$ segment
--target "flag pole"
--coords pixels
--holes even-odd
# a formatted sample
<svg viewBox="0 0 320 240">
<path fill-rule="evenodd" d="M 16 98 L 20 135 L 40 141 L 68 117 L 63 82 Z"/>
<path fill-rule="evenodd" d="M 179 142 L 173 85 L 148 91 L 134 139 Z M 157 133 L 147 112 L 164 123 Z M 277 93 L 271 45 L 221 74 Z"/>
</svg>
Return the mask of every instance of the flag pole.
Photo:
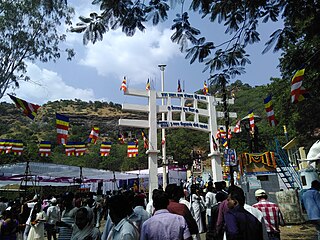
<svg viewBox="0 0 320 240">
<path fill-rule="evenodd" d="M 163 174 L 163 189 L 164 191 L 167 185 L 167 167 L 166 150 L 165 132 L 165 128 L 162 128 L 162 139 L 161 143 L 162 149 L 162 156 Z M 164 92 L 164 72 L 166 65 L 164 64 L 159 64 L 158 67 L 160 68 L 161 74 L 161 91 Z M 162 121 L 165 121 L 165 113 L 162 113 Z M 165 105 L 165 100 L 166 99 L 162 98 L 162 105 Z"/>
</svg>

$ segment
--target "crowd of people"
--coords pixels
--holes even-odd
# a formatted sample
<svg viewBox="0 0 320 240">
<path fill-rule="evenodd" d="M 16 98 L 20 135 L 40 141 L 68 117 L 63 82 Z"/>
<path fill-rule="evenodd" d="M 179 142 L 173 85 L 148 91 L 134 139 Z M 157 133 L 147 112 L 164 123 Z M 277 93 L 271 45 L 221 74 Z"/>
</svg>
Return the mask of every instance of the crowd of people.
<svg viewBox="0 0 320 240">
<path fill-rule="evenodd" d="M 264 239 L 275 240 L 280 239 L 280 230 L 279 226 L 284 224 L 282 215 L 277 204 L 268 201 L 268 195 L 263 189 L 259 189 L 254 193 L 258 202 L 251 206 L 246 204 L 244 191 L 240 187 L 232 185 L 227 188 L 225 182 L 218 182 L 214 183 L 210 181 L 203 189 L 197 183 L 190 186 L 179 186 L 175 184 L 170 184 L 164 189 L 155 189 L 152 193 L 152 200 L 148 201 L 147 196 L 142 192 L 135 192 L 131 190 L 123 190 L 115 191 L 103 197 L 97 196 L 91 193 L 86 195 L 67 192 L 58 196 L 47 196 L 44 201 L 36 194 L 32 199 L 22 202 L 18 199 L 12 202 L 0 197 L 0 239 L 7 240 L 43 240 L 46 236 L 48 240 L 117 240 L 126 239 L 130 240 L 167 239 L 191 239 L 200 240 L 200 233 L 205 233 L 206 239 L 221 240 L 251 240 Z M 307 209 L 311 209 L 310 204 L 311 198 L 306 195 L 305 204 Z M 320 189 L 320 185 L 313 184 L 315 189 Z M 314 196 L 317 193 L 311 192 Z"/>
</svg>

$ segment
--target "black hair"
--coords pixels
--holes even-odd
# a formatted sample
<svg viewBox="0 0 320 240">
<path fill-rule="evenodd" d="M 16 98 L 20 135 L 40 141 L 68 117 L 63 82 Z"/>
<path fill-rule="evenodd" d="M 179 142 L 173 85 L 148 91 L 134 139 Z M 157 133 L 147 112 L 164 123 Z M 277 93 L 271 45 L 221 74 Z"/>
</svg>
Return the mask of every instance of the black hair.
<svg viewBox="0 0 320 240">
<path fill-rule="evenodd" d="M 244 191 L 239 187 L 235 186 L 231 189 L 233 190 L 229 192 L 231 199 L 237 200 L 239 204 L 239 205 L 244 206 L 245 202 L 245 198 Z"/>
<path fill-rule="evenodd" d="M 314 180 L 313 182 L 312 180 L 311 187 L 314 188 L 316 188 L 314 189 L 320 190 L 320 182 L 318 180 Z"/>
<path fill-rule="evenodd" d="M 169 204 L 169 199 L 167 194 L 162 190 L 156 190 L 158 191 L 153 191 L 153 197 L 152 195 L 153 203 L 153 207 L 154 205 L 155 210 L 166 209 Z"/>
</svg>

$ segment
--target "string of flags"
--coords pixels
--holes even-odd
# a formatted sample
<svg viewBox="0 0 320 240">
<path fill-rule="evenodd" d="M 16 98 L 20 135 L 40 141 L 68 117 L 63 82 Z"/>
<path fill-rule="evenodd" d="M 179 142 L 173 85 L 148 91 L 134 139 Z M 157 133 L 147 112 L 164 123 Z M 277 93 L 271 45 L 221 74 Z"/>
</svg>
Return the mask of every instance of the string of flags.
<svg viewBox="0 0 320 240">
<path fill-rule="evenodd" d="M 310 93 L 302 86 L 302 81 L 304 77 L 305 69 L 304 67 L 303 67 L 296 72 L 291 81 L 291 102 L 293 103 L 297 103 L 304 100 L 305 99 L 310 97 Z"/>
</svg>

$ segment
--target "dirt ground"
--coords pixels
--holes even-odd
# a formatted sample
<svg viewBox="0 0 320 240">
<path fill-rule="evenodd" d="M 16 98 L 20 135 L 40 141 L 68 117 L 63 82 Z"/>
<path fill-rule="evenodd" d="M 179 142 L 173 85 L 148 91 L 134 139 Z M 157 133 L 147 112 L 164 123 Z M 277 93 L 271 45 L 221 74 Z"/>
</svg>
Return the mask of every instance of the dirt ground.
<svg viewBox="0 0 320 240">
<path fill-rule="evenodd" d="M 307 240 L 312 240 L 317 239 L 317 234 L 315 228 L 312 224 L 304 223 L 306 224 L 292 225 L 281 227 L 281 240 L 296 240 L 300 239 Z"/>
</svg>

